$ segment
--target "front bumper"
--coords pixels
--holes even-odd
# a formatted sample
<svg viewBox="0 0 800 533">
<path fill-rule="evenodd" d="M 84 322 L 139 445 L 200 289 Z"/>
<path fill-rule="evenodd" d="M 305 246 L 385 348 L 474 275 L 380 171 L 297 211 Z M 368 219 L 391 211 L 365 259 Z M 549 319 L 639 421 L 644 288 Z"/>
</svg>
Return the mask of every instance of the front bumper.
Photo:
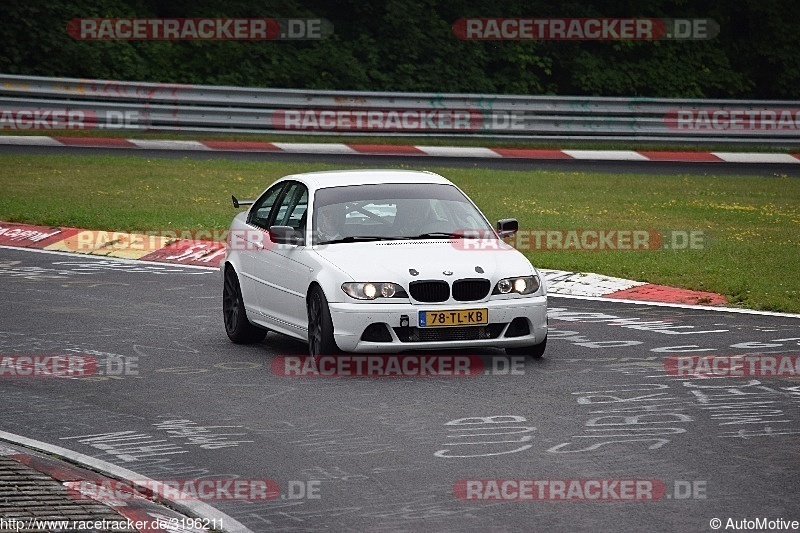
<svg viewBox="0 0 800 533">
<path fill-rule="evenodd" d="M 527 297 L 455 304 L 365 303 L 328 303 L 334 327 L 334 336 L 337 346 L 344 351 L 366 353 L 396 353 L 401 351 L 422 349 L 429 350 L 489 347 L 499 348 L 528 346 L 538 344 L 544 340 L 547 333 L 547 296 L 531 296 Z M 434 328 L 416 328 L 418 313 L 422 311 L 452 311 L 477 308 L 487 308 L 489 313 L 487 326 L 465 326 Z M 383 324 L 391 339 L 381 342 L 361 339 L 365 331 L 371 324 Z M 527 322 L 528 332 L 521 335 L 518 325 Z M 404 315 L 408 319 L 409 328 L 401 328 L 401 319 Z M 512 322 L 516 325 L 510 328 Z"/>
</svg>

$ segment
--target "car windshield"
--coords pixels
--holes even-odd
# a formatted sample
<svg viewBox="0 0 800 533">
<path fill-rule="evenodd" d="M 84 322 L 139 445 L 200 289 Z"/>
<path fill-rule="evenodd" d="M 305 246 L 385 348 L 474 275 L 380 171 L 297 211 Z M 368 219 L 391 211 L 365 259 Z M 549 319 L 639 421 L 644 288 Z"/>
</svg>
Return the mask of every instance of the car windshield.
<svg viewBox="0 0 800 533">
<path fill-rule="evenodd" d="M 315 195 L 312 226 L 314 244 L 383 240 L 436 238 L 456 238 L 492 234 L 492 228 L 483 216 L 465 196 L 455 186 L 444 184 L 393 184 L 359 185 L 325 188 L 317 191 Z"/>
</svg>

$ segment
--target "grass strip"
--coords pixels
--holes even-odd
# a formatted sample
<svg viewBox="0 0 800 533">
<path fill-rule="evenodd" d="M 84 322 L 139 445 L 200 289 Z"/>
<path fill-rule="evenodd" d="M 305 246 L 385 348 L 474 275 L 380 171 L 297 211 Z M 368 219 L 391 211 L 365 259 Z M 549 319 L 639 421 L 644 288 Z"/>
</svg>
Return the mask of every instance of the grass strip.
<svg viewBox="0 0 800 533">
<path fill-rule="evenodd" d="M 641 281 L 725 294 L 733 305 L 755 309 L 800 313 L 800 180 L 795 178 L 717 175 L 617 175 L 600 173 L 439 168 L 416 165 L 402 167 L 437 171 L 463 188 L 493 222 L 500 218 L 517 217 L 523 230 L 556 231 L 565 235 L 570 230 L 619 231 L 632 230 L 659 231 L 667 243 L 692 232 L 700 236 L 701 246 L 694 249 L 622 250 L 552 250 L 530 249 L 524 252 L 537 267 L 600 273 Z M 307 163 L 260 162 L 219 159 L 204 160 L 82 155 L 52 156 L 0 155 L 0 220 L 121 231 L 225 230 L 235 212 L 230 203 L 231 193 L 240 198 L 254 197 L 283 175 L 310 171 L 362 167 Z"/>
</svg>

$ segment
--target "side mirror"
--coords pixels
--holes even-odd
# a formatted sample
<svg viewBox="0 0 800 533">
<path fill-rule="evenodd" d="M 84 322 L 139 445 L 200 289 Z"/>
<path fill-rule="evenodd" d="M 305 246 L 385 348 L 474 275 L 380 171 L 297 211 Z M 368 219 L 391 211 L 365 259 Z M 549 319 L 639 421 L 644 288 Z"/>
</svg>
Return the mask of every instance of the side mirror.
<svg viewBox="0 0 800 533">
<path fill-rule="evenodd" d="M 517 219 L 502 219 L 497 221 L 497 230 L 500 238 L 504 238 L 513 236 L 518 230 L 519 225 Z"/>
<path fill-rule="evenodd" d="M 269 235 L 272 242 L 279 244 L 298 245 L 303 243 L 303 238 L 299 236 L 297 231 L 290 226 L 271 226 L 269 229 Z"/>
</svg>

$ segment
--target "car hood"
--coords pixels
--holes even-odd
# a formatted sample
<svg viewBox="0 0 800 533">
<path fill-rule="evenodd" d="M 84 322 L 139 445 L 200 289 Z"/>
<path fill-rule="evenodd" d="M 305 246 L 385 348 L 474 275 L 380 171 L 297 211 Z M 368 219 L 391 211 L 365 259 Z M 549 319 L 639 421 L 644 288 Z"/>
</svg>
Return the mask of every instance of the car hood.
<svg viewBox="0 0 800 533">
<path fill-rule="evenodd" d="M 415 280 L 478 278 L 484 278 L 496 281 L 504 277 L 534 274 L 531 264 L 520 252 L 500 241 L 494 241 L 501 244 L 483 245 L 482 249 L 474 249 L 474 244 L 467 241 L 433 240 L 405 240 L 361 243 L 343 243 L 316 247 L 317 254 L 356 281 L 392 282 L 405 283 Z M 417 275 L 410 274 L 412 269 L 416 271 Z"/>
</svg>

